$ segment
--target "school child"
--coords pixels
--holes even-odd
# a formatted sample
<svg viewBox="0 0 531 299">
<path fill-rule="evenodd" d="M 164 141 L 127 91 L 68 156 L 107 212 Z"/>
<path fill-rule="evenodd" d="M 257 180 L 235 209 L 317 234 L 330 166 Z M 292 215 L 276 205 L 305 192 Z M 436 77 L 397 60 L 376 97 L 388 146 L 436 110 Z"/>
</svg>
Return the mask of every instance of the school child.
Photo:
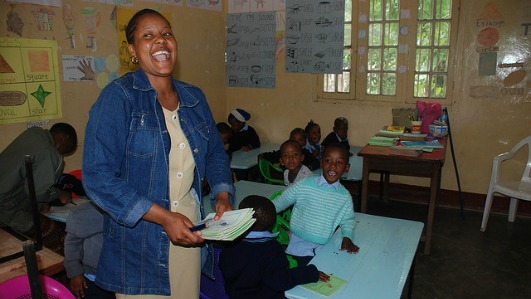
<svg viewBox="0 0 531 299">
<path fill-rule="evenodd" d="M 350 156 L 351 155 L 350 151 L 350 147 L 348 139 L 348 120 L 343 117 L 337 117 L 334 122 L 333 131 L 329 133 L 321 143 L 322 146 L 325 147 L 330 144 L 338 142 L 344 144 L 348 151 Z"/>
<path fill-rule="evenodd" d="M 292 215 L 290 222 L 290 239 L 286 252 L 294 257 L 300 265 L 307 264 L 313 257 L 331 237 L 338 226 L 340 227 L 343 235 L 341 250 L 346 250 L 350 253 L 356 253 L 360 249 L 352 242 L 355 224 L 352 199 L 349 192 L 340 184 L 340 177 L 349 170 L 348 153 L 343 144 L 333 143 L 325 148 L 321 162 L 322 175 L 307 178 L 292 185 L 273 201 L 278 213 L 293 205 Z"/>
<path fill-rule="evenodd" d="M 228 124 L 224 122 L 220 122 L 216 124 L 216 126 L 221 138 L 224 145 L 228 145 L 229 143 L 230 138 L 233 136 L 233 132 L 231 126 Z"/>
<path fill-rule="evenodd" d="M 302 148 L 298 142 L 291 140 L 289 140 L 284 142 L 281 146 L 280 151 L 281 152 L 280 159 L 281 164 L 286 168 L 284 172 L 284 184 L 288 186 L 301 180 L 305 178 L 313 176 L 312 172 L 309 168 L 302 164 L 305 157 L 302 152 Z"/>
<path fill-rule="evenodd" d="M 307 142 L 305 146 L 304 146 L 312 155 L 315 159 L 320 160 L 322 156 L 322 151 L 323 147 L 322 146 L 319 142 L 321 139 L 321 130 L 319 125 L 311 120 L 310 121 L 305 128 L 305 130 L 307 134 Z"/>
<path fill-rule="evenodd" d="M 101 288 L 95 284 L 95 277 L 103 240 L 103 213 L 91 202 L 80 205 L 71 210 L 67 219 L 66 226 L 66 234 L 64 248 L 65 257 L 64 264 L 68 278 L 70 278 L 70 288 L 73 294 L 78 298 L 84 297 L 86 299 L 108 299 L 115 298 L 115 294 Z"/>
<path fill-rule="evenodd" d="M 229 140 L 229 147 L 228 149 L 229 153 L 239 150 L 248 151 L 254 148 L 260 147 L 260 140 L 258 135 L 254 129 L 250 126 L 247 123 L 251 116 L 247 111 L 238 108 L 233 110 L 228 117 L 228 121 L 234 133 Z"/>
<path fill-rule="evenodd" d="M 247 197 L 240 203 L 239 208 L 253 208 L 255 212 L 253 217 L 257 219 L 248 234 L 242 239 L 231 243 L 222 250 L 219 263 L 224 278 L 226 291 L 231 299 L 266 298 L 284 298 L 284 291 L 291 289 L 297 285 L 320 281 L 329 281 L 330 277 L 317 269 L 315 265 L 300 266 L 289 269 L 289 263 L 283 248 L 276 240 L 276 234 L 270 233 L 276 222 L 276 214 L 274 204 L 268 199 L 262 196 L 252 195 Z"/>
<path fill-rule="evenodd" d="M 300 144 L 304 158 L 302 164 L 309 168 L 311 170 L 318 169 L 320 166 L 320 161 L 314 157 L 309 151 L 309 150 L 304 147 L 307 141 L 307 135 L 304 129 L 300 128 L 296 128 L 291 131 L 289 136 L 289 140 L 295 141 Z M 278 163 L 280 159 L 280 149 L 272 152 L 266 152 L 259 155 L 258 159 L 265 159 L 273 163 Z"/>
</svg>

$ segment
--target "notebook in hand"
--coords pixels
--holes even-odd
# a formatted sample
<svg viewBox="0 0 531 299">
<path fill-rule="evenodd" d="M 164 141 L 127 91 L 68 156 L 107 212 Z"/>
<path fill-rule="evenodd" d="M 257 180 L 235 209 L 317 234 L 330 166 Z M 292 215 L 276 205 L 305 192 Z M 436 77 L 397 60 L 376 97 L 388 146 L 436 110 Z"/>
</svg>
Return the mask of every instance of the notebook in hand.
<svg viewBox="0 0 531 299">
<path fill-rule="evenodd" d="M 254 210 L 250 208 L 242 209 L 225 212 L 220 220 L 214 220 L 215 213 L 210 213 L 205 219 L 198 223 L 194 224 L 196 228 L 204 224 L 205 228 L 201 229 L 201 234 L 202 238 L 210 240 L 227 241 L 232 241 L 247 231 L 256 220 L 253 216 Z"/>
</svg>

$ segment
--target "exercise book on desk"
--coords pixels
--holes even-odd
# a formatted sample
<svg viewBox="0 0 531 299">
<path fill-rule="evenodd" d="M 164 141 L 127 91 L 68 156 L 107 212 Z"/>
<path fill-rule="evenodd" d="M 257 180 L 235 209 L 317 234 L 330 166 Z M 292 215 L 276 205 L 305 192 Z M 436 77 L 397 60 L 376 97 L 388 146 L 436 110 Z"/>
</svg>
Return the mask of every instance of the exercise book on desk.
<svg viewBox="0 0 531 299">
<path fill-rule="evenodd" d="M 311 291 L 323 296 L 328 297 L 333 294 L 347 283 L 347 281 L 334 275 L 330 275 L 330 281 L 326 282 L 320 281 L 313 283 L 306 284 L 300 285 L 303 287 Z"/>
<path fill-rule="evenodd" d="M 429 148 L 436 149 L 440 148 L 440 149 L 444 148 L 442 144 L 437 140 L 433 140 L 429 141 L 401 141 L 400 144 L 406 147 L 423 148 Z"/>
</svg>

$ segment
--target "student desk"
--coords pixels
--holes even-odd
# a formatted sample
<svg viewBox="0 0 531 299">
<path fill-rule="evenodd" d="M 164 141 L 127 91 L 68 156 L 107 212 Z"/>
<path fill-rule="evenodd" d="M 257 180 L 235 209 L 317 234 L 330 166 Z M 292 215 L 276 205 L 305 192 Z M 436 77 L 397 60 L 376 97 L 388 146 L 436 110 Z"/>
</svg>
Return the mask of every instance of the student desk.
<svg viewBox="0 0 531 299">
<path fill-rule="evenodd" d="M 364 213 L 367 211 L 368 185 L 369 175 L 372 172 L 382 172 L 391 174 L 430 178 L 430 195 L 428 209 L 428 215 L 426 225 L 426 231 L 424 239 L 425 242 L 424 253 L 429 255 L 430 249 L 435 205 L 440 191 L 441 170 L 445 160 L 446 145 L 447 139 L 439 139 L 439 142 L 443 145 L 443 149 L 435 149 L 430 153 L 424 152 L 418 157 L 413 157 L 394 155 L 390 154 L 389 147 L 367 145 L 357 154 L 363 158 L 363 162 L 361 212 Z"/>
<path fill-rule="evenodd" d="M 287 186 L 278 185 L 274 185 L 254 182 L 248 181 L 242 180 L 244 181 L 239 181 L 234 184 L 236 192 L 236 197 L 234 202 L 233 209 L 237 209 L 239 204 L 246 196 L 251 195 L 260 195 L 269 198 L 276 192 L 284 190 Z M 208 195 L 203 197 L 203 201 L 205 216 L 215 211 L 215 206 L 211 205 L 210 195 Z"/>
<path fill-rule="evenodd" d="M 280 144 L 265 143 L 267 144 L 263 144 L 259 147 L 246 152 L 239 150 L 232 153 L 232 158 L 230 166 L 233 169 L 238 169 L 245 170 L 249 169 L 254 166 L 258 165 L 258 158 L 257 160 L 258 155 L 265 152 L 269 152 L 279 150 Z"/>
<path fill-rule="evenodd" d="M 64 258 L 60 255 L 44 247 L 42 249 L 36 252 L 37 262 L 40 274 L 50 276 L 58 273 L 64 270 L 63 262 Z M 0 283 L 14 277 L 25 274 L 27 273 L 24 255 L 15 259 L 10 260 L 0 264 Z M 23 251 L 23 241 L 22 241 L 8 232 L 1 228 L 0 229 L 0 257 L 6 257 L 12 254 Z"/>
<path fill-rule="evenodd" d="M 362 299 L 383 298 L 387 299 L 400 298 L 409 273 L 410 277 L 409 291 L 411 295 L 412 280 L 414 273 L 414 259 L 418 244 L 422 233 L 423 223 L 420 222 L 356 213 L 355 218 L 357 223 L 354 232 L 354 243 L 360 247 L 358 254 L 351 254 L 340 250 L 342 238 L 340 230 L 336 231 L 332 238 L 317 254 L 310 263 L 316 265 L 319 270 L 329 274 L 332 273 L 348 282 L 329 298 Z M 302 287 L 298 286 L 285 292 L 287 298 L 325 298 Z"/>
</svg>

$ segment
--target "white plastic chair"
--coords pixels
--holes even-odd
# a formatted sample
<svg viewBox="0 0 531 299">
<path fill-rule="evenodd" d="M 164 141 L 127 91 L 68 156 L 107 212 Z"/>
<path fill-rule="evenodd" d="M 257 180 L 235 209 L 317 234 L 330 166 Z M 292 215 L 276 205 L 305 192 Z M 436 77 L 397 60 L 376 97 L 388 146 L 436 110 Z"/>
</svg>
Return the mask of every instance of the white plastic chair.
<svg viewBox="0 0 531 299">
<path fill-rule="evenodd" d="M 486 199 L 482 222 L 480 230 L 484 232 L 486 229 L 492 203 L 494 193 L 498 193 L 506 196 L 511 197 L 508 220 L 510 222 L 514 222 L 518 205 L 518 200 L 522 200 L 531 201 L 531 136 L 529 136 L 521 141 L 508 152 L 500 154 L 493 159 L 493 165 L 490 183 Z M 527 144 L 528 156 L 526 167 L 520 180 L 508 180 L 500 179 L 500 171 L 502 162 L 506 161 L 514 157 L 516 153 L 520 151 Z"/>
</svg>

